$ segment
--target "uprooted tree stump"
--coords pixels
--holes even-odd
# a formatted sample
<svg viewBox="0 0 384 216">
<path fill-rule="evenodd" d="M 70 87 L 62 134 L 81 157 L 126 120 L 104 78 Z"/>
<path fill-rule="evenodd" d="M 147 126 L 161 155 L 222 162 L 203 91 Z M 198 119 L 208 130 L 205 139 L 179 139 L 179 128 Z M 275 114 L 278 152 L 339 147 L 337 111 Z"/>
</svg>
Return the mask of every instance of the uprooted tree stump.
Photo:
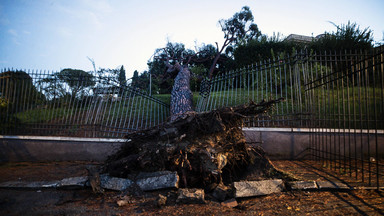
<svg viewBox="0 0 384 216">
<path fill-rule="evenodd" d="M 160 126 L 136 132 L 127 136 L 127 141 L 118 152 L 107 159 L 104 168 L 111 176 L 122 177 L 130 177 L 140 172 L 150 172 L 166 170 L 177 171 L 181 179 L 181 187 L 201 187 L 206 188 L 211 185 L 221 183 L 228 184 L 245 178 L 248 173 L 251 178 L 246 180 L 253 180 L 273 178 L 278 172 L 270 162 L 261 148 L 247 144 L 242 130 L 244 117 L 249 116 L 255 116 L 266 112 L 272 108 L 274 104 L 280 102 L 281 99 L 256 104 L 252 102 L 250 104 L 233 107 L 228 107 L 202 113 L 190 112 L 175 121 L 166 123 Z"/>
</svg>

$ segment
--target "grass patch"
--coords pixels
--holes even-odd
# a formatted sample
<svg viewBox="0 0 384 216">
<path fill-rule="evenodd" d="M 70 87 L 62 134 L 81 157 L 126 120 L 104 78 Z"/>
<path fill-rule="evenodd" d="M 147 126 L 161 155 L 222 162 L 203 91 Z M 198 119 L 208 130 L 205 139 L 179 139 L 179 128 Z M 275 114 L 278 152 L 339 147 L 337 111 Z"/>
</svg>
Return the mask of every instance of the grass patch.
<svg viewBox="0 0 384 216">
<path fill-rule="evenodd" d="M 377 123 L 378 128 L 384 128 L 384 122 L 378 122 L 378 119 L 383 119 L 382 94 L 381 89 L 348 87 L 337 91 L 318 88 L 312 91 L 302 92 L 300 101 L 297 96 L 292 99 L 291 93 L 269 92 L 262 90 L 234 89 L 226 91 L 220 91 L 212 92 L 206 101 L 205 105 L 199 104 L 200 97 L 199 92 L 193 92 L 193 102 L 195 106 L 203 105 L 200 111 L 216 109 L 225 106 L 234 106 L 247 103 L 251 101 L 258 103 L 262 100 L 276 99 L 282 97 L 286 98 L 286 100 L 276 105 L 268 114 L 272 116 L 280 116 L 279 119 L 311 118 L 318 126 L 334 128 L 375 128 Z M 52 108 L 48 106 L 43 106 L 15 114 L 15 117 L 19 120 L 21 124 L 40 123 L 54 123 L 64 122 L 68 124 L 85 121 L 86 117 L 90 118 L 92 123 L 103 124 L 114 126 L 126 127 L 130 125 L 153 125 L 165 121 L 169 114 L 169 108 L 140 96 L 136 96 L 117 101 L 105 101 L 87 105 L 87 107 L 82 107 L 76 103 L 77 107 L 68 107 Z M 166 104 L 170 104 L 171 94 L 159 94 L 152 96 Z M 314 116 L 308 115 L 315 112 Z"/>
</svg>

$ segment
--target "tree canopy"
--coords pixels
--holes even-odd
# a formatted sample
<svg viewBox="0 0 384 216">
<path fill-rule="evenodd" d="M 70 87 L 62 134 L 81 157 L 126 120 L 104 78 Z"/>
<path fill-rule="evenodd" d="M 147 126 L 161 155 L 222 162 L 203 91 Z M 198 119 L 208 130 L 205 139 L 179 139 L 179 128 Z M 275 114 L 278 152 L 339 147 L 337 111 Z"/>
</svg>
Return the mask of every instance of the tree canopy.
<svg viewBox="0 0 384 216">
<path fill-rule="evenodd" d="M 335 23 L 331 23 L 337 28 L 336 32 L 325 32 L 319 39 L 314 41 L 311 45 L 310 48 L 316 51 L 332 51 L 357 50 L 364 50 L 369 49 L 373 47 L 373 42 L 374 42 L 372 30 L 368 27 L 361 30 L 359 25 L 354 22 L 348 21 L 347 24 L 336 25 Z"/>
<path fill-rule="evenodd" d="M 20 70 L 14 71 L 11 70 L 0 73 L 0 95 L 2 99 L 0 102 L 3 108 L 7 106 L 11 108 L 10 112 L 17 112 L 23 109 L 32 105 L 40 103 L 46 99 L 44 95 L 36 89 L 33 83 L 32 77 L 25 72 Z"/>
<path fill-rule="evenodd" d="M 62 70 L 59 72 L 55 73 L 50 76 L 39 81 L 42 88 L 49 99 L 58 98 L 69 96 L 76 98 L 79 94 L 84 95 L 88 94 L 89 87 L 93 87 L 96 83 L 95 78 L 92 73 L 81 70 L 68 68 Z"/>
<path fill-rule="evenodd" d="M 350 21 L 346 24 L 336 25 L 335 23 L 336 31 L 332 32 L 325 32 L 319 39 L 314 38 L 312 42 L 305 44 L 285 40 L 279 33 L 269 36 L 262 34 L 254 20 L 252 12 L 248 6 L 244 6 L 241 10 L 228 19 L 219 20 L 219 24 L 224 34 L 224 42 L 221 46 L 217 43 L 213 45 L 211 44 L 203 44 L 195 50 L 186 49 L 184 43 L 176 43 L 168 42 L 165 48 L 160 48 L 156 50 L 154 55 L 158 57 L 147 62 L 149 70 L 141 73 L 134 74 L 134 80 L 132 80 L 132 86 L 139 87 L 145 90 L 149 83 L 149 77 L 152 76 L 152 92 L 166 93 L 170 93 L 173 82 L 171 78 L 176 75 L 165 74 L 166 68 L 163 60 L 167 55 L 171 57 L 170 63 L 173 64 L 177 61 L 189 67 L 192 73 L 191 82 L 193 91 L 198 90 L 199 82 L 203 77 L 211 78 L 221 72 L 227 71 L 253 64 L 275 59 L 280 58 L 284 58 L 290 55 L 294 55 L 296 50 L 331 51 L 337 51 L 353 49 L 368 49 L 373 47 L 373 38 L 372 31 L 368 28 L 361 29 L 359 25 Z M 187 56 L 194 56 L 188 60 Z"/>
</svg>

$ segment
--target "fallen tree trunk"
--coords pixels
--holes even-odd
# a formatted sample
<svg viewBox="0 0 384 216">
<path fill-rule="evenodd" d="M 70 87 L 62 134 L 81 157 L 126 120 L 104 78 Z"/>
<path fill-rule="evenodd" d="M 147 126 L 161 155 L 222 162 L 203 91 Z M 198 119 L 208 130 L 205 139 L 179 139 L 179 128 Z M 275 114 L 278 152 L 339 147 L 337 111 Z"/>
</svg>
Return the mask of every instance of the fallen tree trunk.
<svg viewBox="0 0 384 216">
<path fill-rule="evenodd" d="M 170 70 L 174 70 L 178 71 L 177 75 L 174 81 L 174 84 L 171 93 L 170 113 L 171 115 L 170 122 L 176 121 L 178 118 L 182 118 L 185 113 L 193 111 L 193 105 L 192 100 L 193 96 L 190 87 L 190 77 L 191 75 L 188 67 L 183 67 L 178 63 L 173 66 L 172 65 Z"/>
<path fill-rule="evenodd" d="M 104 166 L 106 172 L 113 176 L 122 177 L 131 177 L 140 172 L 149 172 L 166 170 L 177 171 L 181 179 L 182 187 L 206 187 L 212 184 L 222 183 L 227 184 L 244 178 L 245 172 L 250 171 L 250 165 L 257 170 L 253 180 L 260 178 L 270 178 L 275 171 L 272 165 L 261 148 L 248 145 L 242 131 L 243 121 L 246 116 L 255 116 L 266 112 L 283 99 L 279 99 L 257 104 L 251 102 L 250 104 L 233 107 L 228 107 L 203 113 L 187 112 L 183 117 L 160 126 L 137 132 L 126 137 L 129 141 L 115 154 L 109 157 Z"/>
</svg>

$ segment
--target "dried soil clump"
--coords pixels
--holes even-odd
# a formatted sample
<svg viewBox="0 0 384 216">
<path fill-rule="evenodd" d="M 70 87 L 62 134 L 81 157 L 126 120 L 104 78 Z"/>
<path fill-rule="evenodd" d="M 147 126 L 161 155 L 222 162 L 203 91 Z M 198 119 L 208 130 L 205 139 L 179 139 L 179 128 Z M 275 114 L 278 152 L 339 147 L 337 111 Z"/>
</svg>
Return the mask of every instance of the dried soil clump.
<svg viewBox="0 0 384 216">
<path fill-rule="evenodd" d="M 257 104 L 253 103 L 234 107 L 228 107 L 202 113 L 189 112 L 174 122 L 169 122 L 160 126 L 137 132 L 127 136 L 127 141 L 117 153 L 109 157 L 104 166 L 104 170 L 112 176 L 134 178 L 139 172 L 150 172 L 167 170 L 177 171 L 181 179 L 181 187 L 197 187 L 209 189 L 213 185 L 217 185 L 221 183 L 227 184 L 244 179 L 253 180 L 273 178 L 281 173 L 274 168 L 261 147 L 254 147 L 246 143 L 244 135 L 242 131 L 243 121 L 246 116 L 255 116 L 266 112 L 283 99 L 279 99 Z"/>
</svg>

